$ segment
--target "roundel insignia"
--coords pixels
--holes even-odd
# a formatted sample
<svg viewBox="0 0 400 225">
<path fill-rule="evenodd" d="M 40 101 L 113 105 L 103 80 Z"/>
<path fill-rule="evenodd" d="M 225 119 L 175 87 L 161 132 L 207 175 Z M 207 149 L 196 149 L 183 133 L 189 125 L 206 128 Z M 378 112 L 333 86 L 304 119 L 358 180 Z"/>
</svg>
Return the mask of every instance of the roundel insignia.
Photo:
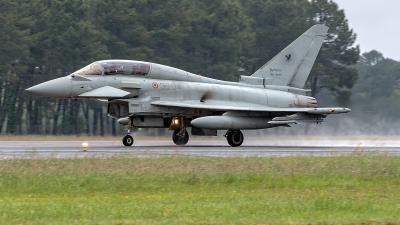
<svg viewBox="0 0 400 225">
<path fill-rule="evenodd" d="M 157 82 L 153 82 L 152 85 L 152 86 L 154 89 L 158 89 L 158 83 Z"/>
</svg>

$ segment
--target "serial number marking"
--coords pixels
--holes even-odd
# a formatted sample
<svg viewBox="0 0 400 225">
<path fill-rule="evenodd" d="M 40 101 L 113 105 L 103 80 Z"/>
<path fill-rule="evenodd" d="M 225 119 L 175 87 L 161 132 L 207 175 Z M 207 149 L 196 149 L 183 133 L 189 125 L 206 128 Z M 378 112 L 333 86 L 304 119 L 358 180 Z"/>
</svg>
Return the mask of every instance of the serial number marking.
<svg viewBox="0 0 400 225">
<path fill-rule="evenodd" d="M 175 83 L 160 83 L 160 86 L 161 90 L 176 90 L 177 88 L 180 89 Z"/>
</svg>

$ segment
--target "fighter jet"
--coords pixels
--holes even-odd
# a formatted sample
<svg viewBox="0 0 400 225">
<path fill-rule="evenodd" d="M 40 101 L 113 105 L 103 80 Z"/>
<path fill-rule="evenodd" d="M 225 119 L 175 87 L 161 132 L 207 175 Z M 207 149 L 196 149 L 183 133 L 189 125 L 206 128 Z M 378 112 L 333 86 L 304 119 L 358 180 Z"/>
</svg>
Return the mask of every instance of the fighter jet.
<svg viewBox="0 0 400 225">
<path fill-rule="evenodd" d="M 350 112 L 349 108 L 318 108 L 316 99 L 308 96 L 311 90 L 303 88 L 329 28 L 321 24 L 313 26 L 304 33 L 263 66 L 250 76 L 239 76 L 239 82 L 230 82 L 209 78 L 171 67 L 154 63 L 130 60 L 107 60 L 97 61 L 67 76 L 45 82 L 29 88 L 25 91 L 48 97 L 66 99 L 94 99 L 108 102 L 108 116 L 116 118 L 120 124 L 126 126 L 127 135 L 121 140 L 125 146 L 131 146 L 134 140 L 130 134 L 131 128 L 168 128 L 174 131 L 172 137 L 173 142 L 177 145 L 186 145 L 189 139 L 187 127 L 191 127 L 191 135 L 210 136 L 216 136 L 218 130 L 226 131 L 225 137 L 230 146 L 237 147 L 243 143 L 244 137 L 240 130 L 263 129 L 302 123 L 321 123 L 327 115 Z"/>
</svg>

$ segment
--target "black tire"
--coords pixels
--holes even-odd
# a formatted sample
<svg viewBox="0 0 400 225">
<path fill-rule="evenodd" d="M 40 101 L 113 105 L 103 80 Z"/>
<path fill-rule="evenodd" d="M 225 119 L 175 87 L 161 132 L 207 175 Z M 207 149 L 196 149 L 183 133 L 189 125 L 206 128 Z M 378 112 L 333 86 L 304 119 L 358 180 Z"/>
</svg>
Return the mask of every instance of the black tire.
<svg viewBox="0 0 400 225">
<path fill-rule="evenodd" d="M 244 140 L 244 138 L 243 133 L 239 130 L 237 131 L 232 131 L 228 132 L 227 139 L 228 142 L 230 146 L 235 147 L 241 146 Z"/>
<path fill-rule="evenodd" d="M 189 139 L 189 135 L 187 131 L 185 129 L 185 132 L 183 136 L 184 137 L 178 136 L 178 134 L 180 131 L 180 129 L 176 129 L 173 134 L 172 138 L 174 143 L 177 145 L 185 145 L 187 144 Z"/>
<path fill-rule="evenodd" d="M 122 141 L 125 146 L 131 146 L 134 142 L 134 140 L 132 136 L 128 135 L 126 135 L 122 140 Z"/>
</svg>

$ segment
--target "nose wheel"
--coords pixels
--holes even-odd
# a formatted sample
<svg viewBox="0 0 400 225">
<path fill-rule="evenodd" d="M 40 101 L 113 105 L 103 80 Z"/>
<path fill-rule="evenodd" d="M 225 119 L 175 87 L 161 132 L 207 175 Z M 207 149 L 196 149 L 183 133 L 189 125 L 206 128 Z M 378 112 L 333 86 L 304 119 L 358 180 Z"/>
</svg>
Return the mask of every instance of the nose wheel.
<svg viewBox="0 0 400 225">
<path fill-rule="evenodd" d="M 231 131 L 229 130 L 225 135 L 230 146 L 234 147 L 238 147 L 239 146 L 243 143 L 244 139 L 243 133 L 239 130 L 235 131 Z"/>
<path fill-rule="evenodd" d="M 134 140 L 132 136 L 128 135 L 126 135 L 122 140 L 122 141 L 125 146 L 131 146 L 134 142 Z"/>
<path fill-rule="evenodd" d="M 130 134 L 130 131 L 132 127 L 133 127 L 131 122 L 129 122 L 128 128 L 126 130 L 126 135 L 127 136 L 123 137 L 122 141 L 125 146 L 130 146 L 134 143 L 134 139 L 133 138 Z"/>
</svg>

